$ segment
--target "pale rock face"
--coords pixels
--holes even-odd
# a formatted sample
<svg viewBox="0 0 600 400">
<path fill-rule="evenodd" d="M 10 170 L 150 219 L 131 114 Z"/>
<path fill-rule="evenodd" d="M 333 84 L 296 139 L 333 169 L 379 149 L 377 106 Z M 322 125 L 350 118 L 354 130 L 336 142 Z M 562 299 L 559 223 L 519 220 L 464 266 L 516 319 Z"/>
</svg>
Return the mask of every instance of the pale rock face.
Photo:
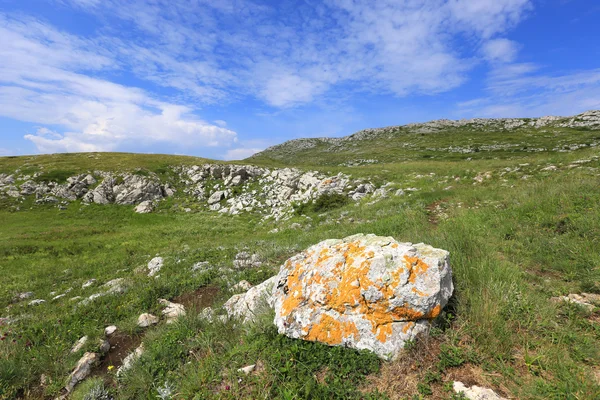
<svg viewBox="0 0 600 400">
<path fill-rule="evenodd" d="M 75 343 L 71 350 L 71 353 L 75 353 L 82 349 L 87 342 L 88 341 L 88 337 L 87 336 L 83 336 Z"/>
<path fill-rule="evenodd" d="M 84 354 L 82 358 L 78 362 L 75 368 L 69 377 L 67 384 L 65 387 L 69 393 L 71 392 L 77 384 L 87 378 L 91 372 L 93 366 L 99 359 L 98 354 L 89 352 Z"/>
<path fill-rule="evenodd" d="M 467 387 L 461 382 L 457 381 L 453 383 L 453 388 L 456 393 L 462 393 L 467 399 L 472 400 L 506 400 L 505 398 L 500 396 L 490 389 L 484 388 L 477 386 Z"/>
<path fill-rule="evenodd" d="M 149 271 L 148 276 L 151 277 L 155 275 L 160 271 L 164 264 L 164 259 L 161 257 L 154 257 L 148 264 L 148 269 Z"/>
<path fill-rule="evenodd" d="M 108 336 L 112 335 L 117 330 L 117 326 L 113 325 L 106 327 L 104 333 L 105 331 L 105 335 Z"/>
<path fill-rule="evenodd" d="M 253 287 L 252 286 L 248 281 L 244 280 L 243 280 L 235 284 L 231 289 L 231 291 L 246 291 Z"/>
<path fill-rule="evenodd" d="M 245 293 L 232 296 L 223 306 L 230 318 L 237 318 L 241 320 L 245 323 L 254 321 L 256 315 L 258 315 L 263 309 L 267 309 L 272 306 L 271 301 L 272 292 L 277 281 L 277 276 L 275 276 L 258 285 L 251 288 Z"/>
<path fill-rule="evenodd" d="M 35 299 L 37 300 L 33 300 L 28 304 L 31 306 L 35 306 L 45 303 L 46 301 L 42 299 Z"/>
<path fill-rule="evenodd" d="M 153 203 L 151 200 L 147 200 L 142 202 L 135 207 L 135 212 L 140 214 L 151 213 L 153 210 Z"/>
<path fill-rule="evenodd" d="M 185 307 L 181 304 L 171 302 L 165 299 L 159 299 L 159 303 L 165 307 L 162 311 L 162 313 L 166 318 L 168 324 L 175 322 L 179 317 L 186 315 Z"/>
<path fill-rule="evenodd" d="M 157 324 L 159 321 L 158 317 L 148 313 L 143 313 L 145 314 L 141 314 L 138 318 L 138 326 L 144 328 L 153 325 Z"/>
<path fill-rule="evenodd" d="M 449 263 L 449 252 L 423 244 L 398 243 L 393 238 L 359 234 L 341 240 L 335 239 L 324 241 L 287 260 L 277 276 L 272 300 L 275 311 L 275 322 L 280 333 L 292 338 L 321 342 L 333 346 L 345 346 L 357 349 L 367 349 L 386 359 L 394 358 L 409 340 L 428 331 L 431 320 L 438 316 L 453 292 L 452 275 Z"/>
<path fill-rule="evenodd" d="M 210 196 L 207 202 L 210 206 L 211 205 L 218 203 L 226 197 L 226 192 L 224 191 L 217 191 Z"/>
<path fill-rule="evenodd" d="M 142 355 L 144 351 L 143 344 L 142 344 L 126 357 L 123 361 L 122 365 L 117 371 L 117 375 L 118 377 L 122 375 L 123 373 L 132 368 L 133 365 L 138 358 Z"/>
</svg>

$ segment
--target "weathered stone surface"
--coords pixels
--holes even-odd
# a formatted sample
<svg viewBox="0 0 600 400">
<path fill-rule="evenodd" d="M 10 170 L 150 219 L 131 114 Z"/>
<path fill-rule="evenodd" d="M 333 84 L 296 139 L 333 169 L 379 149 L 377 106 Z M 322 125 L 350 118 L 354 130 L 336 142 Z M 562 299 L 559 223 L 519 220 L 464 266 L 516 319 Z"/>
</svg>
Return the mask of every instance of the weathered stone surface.
<svg viewBox="0 0 600 400">
<path fill-rule="evenodd" d="M 462 393 L 467 399 L 472 400 L 506 400 L 505 398 L 500 396 L 490 389 L 480 387 L 475 385 L 470 387 L 466 387 L 462 382 L 457 381 L 453 383 L 453 388 L 456 393 Z"/>
<path fill-rule="evenodd" d="M 75 353 L 82 349 L 87 342 L 88 341 L 88 337 L 87 336 L 83 336 L 75 343 L 71 350 L 71 353 Z"/>
<path fill-rule="evenodd" d="M 130 369 L 137 360 L 143 353 L 144 351 L 143 344 L 142 344 L 137 348 L 124 359 L 122 364 L 117 371 L 117 376 L 119 377 L 124 373 Z"/>
<path fill-rule="evenodd" d="M 171 302 L 165 299 L 159 299 L 159 303 L 165 307 L 162 311 L 162 313 L 166 318 L 166 322 L 169 324 L 174 322 L 180 317 L 186 315 L 185 307 L 181 304 Z"/>
<path fill-rule="evenodd" d="M 326 240 L 287 260 L 277 276 L 273 299 L 275 319 L 279 332 L 293 338 L 322 342 L 331 345 L 342 345 L 358 349 L 369 349 L 381 357 L 388 359 L 397 355 L 407 341 L 428 330 L 431 320 L 438 316 L 452 294 L 453 288 L 448 252 L 424 244 L 398 243 L 393 238 L 359 234 L 343 239 Z"/>
<path fill-rule="evenodd" d="M 150 213 L 154 210 L 153 203 L 151 200 L 146 200 L 137 205 L 134 209 L 136 213 L 144 214 L 145 213 Z"/>
<path fill-rule="evenodd" d="M 157 324 L 159 321 L 158 317 L 148 313 L 142 313 L 138 318 L 138 326 L 144 328 L 153 325 Z"/>
<path fill-rule="evenodd" d="M 162 257 L 154 257 L 148 264 L 148 271 L 149 269 L 148 276 L 152 277 L 157 274 L 161 269 L 164 263 L 164 261 Z"/>
<path fill-rule="evenodd" d="M 224 191 L 217 191 L 210 196 L 207 202 L 210 206 L 211 205 L 218 203 L 223 199 L 225 198 L 226 192 Z"/>
<path fill-rule="evenodd" d="M 84 354 L 82 358 L 78 362 L 75 368 L 69 377 L 69 378 L 65 387 L 69 393 L 71 392 L 75 386 L 89 376 L 94 365 L 99 359 L 99 356 L 95 353 L 88 353 L 90 352 Z"/>
<path fill-rule="evenodd" d="M 117 326 L 113 325 L 106 327 L 104 332 L 106 336 L 110 336 L 111 335 L 117 330 Z"/>
<path fill-rule="evenodd" d="M 272 306 L 271 298 L 274 287 L 277 280 L 277 276 L 275 276 L 258 285 L 251 288 L 245 293 L 232 296 L 223 306 L 227 312 L 228 316 L 241 319 L 244 323 L 254 321 L 256 315 L 263 309 L 267 309 Z"/>
<path fill-rule="evenodd" d="M 572 293 L 566 296 L 562 296 L 551 298 L 552 301 L 557 302 L 566 302 L 579 305 L 589 311 L 593 311 L 595 307 L 595 304 L 600 306 L 600 295 L 596 294 L 584 293 L 578 294 Z"/>
</svg>

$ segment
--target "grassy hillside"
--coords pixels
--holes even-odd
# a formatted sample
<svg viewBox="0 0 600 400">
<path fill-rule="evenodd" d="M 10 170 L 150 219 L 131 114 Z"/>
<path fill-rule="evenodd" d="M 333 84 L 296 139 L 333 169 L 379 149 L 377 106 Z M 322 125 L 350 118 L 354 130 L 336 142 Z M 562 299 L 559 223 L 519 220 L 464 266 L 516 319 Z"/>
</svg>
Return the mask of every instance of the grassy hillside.
<svg viewBox="0 0 600 400">
<path fill-rule="evenodd" d="M 416 190 L 401 196 L 390 196 L 374 203 L 368 198 L 323 212 L 310 207 L 286 222 L 264 221 L 254 213 L 232 216 L 204 211 L 184 213 L 179 205 L 188 201 L 182 193 L 163 201 L 153 214 L 134 214 L 128 206 L 71 203 L 64 211 L 26 199 L 16 205 L 5 199 L 0 210 L 0 272 L 0 316 L 15 320 L 0 327 L 0 398 L 52 398 L 58 395 L 75 363 L 87 349 L 92 352 L 107 325 L 118 325 L 121 344 L 129 352 L 143 341 L 146 351 L 128 373 L 118 378 L 114 372 L 121 361 L 118 357 L 102 363 L 71 397 L 82 400 L 89 390 L 102 388 L 120 399 L 264 399 L 454 399 L 452 381 L 488 387 L 511 399 L 600 399 L 600 312 L 550 298 L 571 293 L 600 293 L 600 152 L 590 145 L 600 137 L 600 132 L 564 128 L 552 133 L 533 130 L 482 133 L 463 129 L 424 135 L 398 132 L 398 137 L 363 140 L 333 153 L 318 146 L 280 158 L 265 153 L 249 160 L 257 165 L 305 165 L 332 173 L 340 171 L 381 183 L 391 181 Z M 383 362 L 368 353 L 279 337 L 268 314 L 252 327 L 197 318 L 201 309 L 209 304 L 215 309 L 231 296 L 230 283 L 245 279 L 256 285 L 274 274 L 285 259 L 325 238 L 339 238 L 360 232 L 391 236 L 400 241 L 424 242 L 450 251 L 456 291 L 438 327 L 426 338 L 411 345 L 399 361 Z M 0 158 L 0 172 L 30 169 L 34 172 L 140 169 L 161 173 L 171 165 L 205 163 L 195 158 L 101 153 L 8 158 Z M 190 312 L 175 324 L 160 324 L 146 330 L 136 327 L 137 316 L 147 311 L 160 316 L 159 298 L 183 301 Z M 103 283 L 123 277 L 127 291 L 121 295 L 106 295 L 87 305 L 77 305 L 79 300 L 99 291 Z M 228 271 L 239 250 L 259 254 L 264 262 L 259 269 Z M 165 258 L 165 266 L 157 279 L 147 277 L 144 267 L 156 254 Z M 30 291 L 47 302 L 34 307 L 14 299 L 17 294 Z M 72 344 L 86 334 L 90 339 L 83 349 L 71 355 Z M 376 157 L 379 163 L 350 167 L 339 164 Z M 447 151 L 449 145 L 481 149 L 465 154 Z M 206 260 L 212 268 L 192 273 L 192 265 Z M 248 376 L 236 369 L 255 363 L 258 369 Z M 98 281 L 88 289 L 81 286 L 92 277 Z M 488 147 L 504 143 L 519 144 L 515 146 Z M 544 151 L 526 151 L 544 146 Z"/>
<path fill-rule="evenodd" d="M 484 120 L 473 120 L 473 122 L 457 123 L 450 121 L 434 121 L 427 123 L 365 130 L 340 139 L 321 138 L 293 140 L 270 148 L 250 158 L 253 162 L 277 161 L 289 165 L 363 165 L 396 162 L 426 160 L 454 160 L 504 158 L 517 159 L 535 153 L 550 154 L 555 152 L 600 145 L 600 126 L 595 122 L 583 125 L 577 116 L 535 125 L 536 119 Z"/>
</svg>

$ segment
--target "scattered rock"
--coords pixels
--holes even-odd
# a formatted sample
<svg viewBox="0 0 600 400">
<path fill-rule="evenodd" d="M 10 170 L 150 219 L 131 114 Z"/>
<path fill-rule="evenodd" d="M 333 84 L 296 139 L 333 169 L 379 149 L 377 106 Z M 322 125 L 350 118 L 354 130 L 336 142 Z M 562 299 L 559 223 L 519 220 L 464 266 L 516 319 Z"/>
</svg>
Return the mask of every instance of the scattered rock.
<svg viewBox="0 0 600 400">
<path fill-rule="evenodd" d="M 22 292 L 24 293 L 19 293 L 16 297 L 17 300 L 25 300 L 30 298 L 33 297 L 34 293 L 32 292 Z"/>
<path fill-rule="evenodd" d="M 137 359 L 142 355 L 144 351 L 143 344 L 142 344 L 131 353 L 124 359 L 122 364 L 117 371 L 117 375 L 118 377 L 131 368 Z"/>
<path fill-rule="evenodd" d="M 111 326 L 106 327 L 104 332 L 106 336 L 110 336 L 114 333 L 116 332 L 117 328 L 115 325 L 111 325 Z"/>
<path fill-rule="evenodd" d="M 149 271 L 148 276 L 151 277 L 158 273 L 161 269 L 163 267 L 164 261 L 162 257 L 154 257 L 148 264 L 148 269 Z"/>
<path fill-rule="evenodd" d="M 166 307 L 166 308 L 162 310 L 162 314 L 166 317 L 168 324 L 172 323 L 180 317 L 186 315 L 185 308 L 182 304 L 174 303 L 164 299 L 160 299 L 159 302 L 162 305 Z"/>
<path fill-rule="evenodd" d="M 258 315 L 263 309 L 267 309 L 272 306 L 271 301 L 272 292 L 277 281 L 277 276 L 275 276 L 258 285 L 251 288 L 245 293 L 232 296 L 223 306 L 229 317 L 234 317 L 240 319 L 243 323 L 254 321 L 256 315 Z"/>
<path fill-rule="evenodd" d="M 207 270 L 210 266 L 209 262 L 205 261 L 201 262 L 198 262 L 194 264 L 191 268 L 192 273 L 193 272 L 197 272 L 200 271 L 202 272 Z"/>
<path fill-rule="evenodd" d="M 83 289 L 87 288 L 93 285 L 97 282 L 96 279 L 89 279 L 89 280 L 85 282 L 82 286 Z"/>
<path fill-rule="evenodd" d="M 243 373 L 246 375 L 250 374 L 255 369 L 256 365 L 254 363 L 253 365 L 249 365 L 245 367 L 238 369 L 237 372 Z"/>
<path fill-rule="evenodd" d="M 29 303 L 30 306 L 36 306 L 42 304 L 46 302 L 46 300 L 40 299 L 35 299 L 37 300 L 33 300 L 30 302 Z"/>
<path fill-rule="evenodd" d="M 88 338 L 87 336 L 83 336 L 75 343 L 70 352 L 73 353 L 75 353 L 79 351 L 84 347 L 88 340 Z"/>
<path fill-rule="evenodd" d="M 105 354 L 109 352 L 111 347 L 111 346 L 108 340 L 104 339 L 100 339 L 99 342 L 99 353 L 101 354 Z"/>
<path fill-rule="evenodd" d="M 393 238 L 359 234 L 340 240 L 333 239 L 324 241 L 287 260 L 274 280 L 276 287 L 273 293 L 275 320 L 279 332 L 293 338 L 321 342 L 334 346 L 341 345 L 358 349 L 367 349 L 386 359 L 394 358 L 404 346 L 406 342 L 427 331 L 431 320 L 438 316 L 453 292 L 452 278 L 448 252 L 424 244 L 398 243 Z"/>
<path fill-rule="evenodd" d="M 147 200 L 142 202 L 135 207 L 135 212 L 138 213 L 142 214 L 146 213 L 150 213 L 152 212 L 154 208 L 153 203 L 151 200 Z"/>
<path fill-rule="evenodd" d="M 453 388 L 455 393 L 462 394 L 469 400 L 507 400 L 500 396 L 490 389 L 480 387 L 475 385 L 470 387 L 466 387 L 462 382 L 456 381 L 453 384 Z"/>
<path fill-rule="evenodd" d="M 560 302 L 562 301 L 579 305 L 579 306 L 583 307 L 589 311 L 593 311 L 596 305 L 600 305 L 600 295 L 598 294 L 580 293 L 582 294 L 570 294 L 567 296 L 562 296 L 551 298 L 552 301 L 556 302 Z"/>
<path fill-rule="evenodd" d="M 100 358 L 96 353 L 92 353 L 86 352 L 83 356 L 78 362 L 75 368 L 69 377 L 65 388 L 69 392 L 71 392 L 77 384 L 87 378 L 91 372 L 92 368 Z"/>
<path fill-rule="evenodd" d="M 138 318 L 138 320 L 137 325 L 140 327 L 145 328 L 158 323 L 159 321 L 158 317 L 148 313 L 142 313 Z"/>
<path fill-rule="evenodd" d="M 238 269 L 242 269 L 254 267 L 260 267 L 262 264 L 259 254 L 252 254 L 252 255 L 247 252 L 239 252 L 235 257 L 233 263 L 234 267 Z"/>
<path fill-rule="evenodd" d="M 225 198 L 226 194 L 226 192 L 224 191 L 217 191 L 210 196 L 207 202 L 209 204 L 207 205 L 212 205 L 218 203 Z"/>
</svg>

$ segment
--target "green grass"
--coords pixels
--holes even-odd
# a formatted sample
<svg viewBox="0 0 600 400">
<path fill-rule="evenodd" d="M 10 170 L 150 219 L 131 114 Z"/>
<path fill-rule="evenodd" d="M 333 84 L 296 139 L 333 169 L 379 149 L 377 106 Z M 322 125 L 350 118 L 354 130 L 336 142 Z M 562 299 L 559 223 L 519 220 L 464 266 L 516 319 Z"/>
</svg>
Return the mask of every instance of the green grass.
<svg viewBox="0 0 600 400">
<path fill-rule="evenodd" d="M 291 220 L 281 224 L 262 222 L 257 215 L 228 216 L 205 212 L 183 213 L 180 205 L 189 200 L 179 197 L 162 202 L 157 213 L 137 215 L 127 206 L 83 205 L 75 201 L 64 211 L 25 200 L 17 213 L 9 199 L 0 201 L 0 263 L 0 317 L 17 317 L 17 321 L 0 329 L 0 399 L 56 397 L 82 352 L 91 350 L 107 325 L 116 324 L 124 333 L 142 336 L 146 351 L 134 368 L 119 380 L 113 372 L 102 371 L 103 386 L 120 399 L 156 399 L 160 388 L 171 387 L 175 398 L 226 399 L 437 398 L 454 398 L 446 389 L 456 371 L 471 365 L 485 372 L 490 384 L 519 399 L 599 399 L 600 387 L 592 375 L 600 369 L 600 320 L 598 312 L 590 313 L 575 306 L 550 302 L 551 297 L 584 291 L 600 293 L 600 191 L 600 163 L 596 160 L 577 168 L 566 168 L 572 162 L 599 154 L 590 148 L 564 153 L 509 153 L 466 161 L 458 157 L 420 159 L 357 167 L 321 167 L 332 173 L 342 172 L 403 188 L 415 187 L 420 190 L 370 204 L 366 198 L 356 206 L 326 199 L 305 208 Z M 397 394 L 368 383 L 384 366 L 393 370 L 397 364 L 380 362 L 372 354 L 289 339 L 278 335 L 267 314 L 254 326 L 202 321 L 194 310 L 174 325 L 161 324 L 143 333 L 134 322 L 143 311 L 160 315 L 159 297 L 170 299 L 208 285 L 222 288 L 214 307 L 229 298 L 228 281 L 248 280 L 254 285 L 273 275 L 286 258 L 321 240 L 348 236 L 360 232 L 391 236 L 400 241 L 424 242 L 450 251 L 456 291 L 445 313 L 446 322 L 434 335 L 441 343 L 429 366 L 411 372 L 420 382 L 413 393 Z M 0 171 L 33 168 L 58 176 L 65 171 L 138 169 L 165 175 L 168 165 L 201 161 L 167 156 L 100 154 L 98 160 L 82 154 L 0 159 Z M 69 298 L 95 294 L 101 284 L 117 277 L 126 279 L 126 294 L 101 297 L 90 305 L 79 306 Z M 259 270 L 226 273 L 238 251 L 258 252 L 265 262 Z M 156 254 L 166 258 L 158 279 L 148 278 L 142 268 Z M 13 300 L 15 294 L 30 290 L 48 302 L 35 307 Z M 102 381 L 95 379 L 79 387 L 73 398 L 82 398 Z M 68 354 L 72 344 L 84 334 L 91 339 L 78 354 Z M 198 261 L 208 261 L 214 269 L 194 275 L 189 268 Z M 260 369 L 248 376 L 237 373 L 239 367 L 259 363 Z M 474 176 L 490 171 L 492 177 L 474 185 Z M 99 280 L 96 286 L 82 290 L 81 285 L 90 278 Z M 63 293 L 72 288 L 66 296 L 52 302 L 50 292 Z M 557 172 L 540 171 L 549 164 L 561 166 Z M 305 230 L 287 229 L 292 222 L 301 222 Z M 409 355 L 423 346 L 417 341 Z M 46 376 L 46 385 L 40 385 L 41 374 Z"/>
</svg>

